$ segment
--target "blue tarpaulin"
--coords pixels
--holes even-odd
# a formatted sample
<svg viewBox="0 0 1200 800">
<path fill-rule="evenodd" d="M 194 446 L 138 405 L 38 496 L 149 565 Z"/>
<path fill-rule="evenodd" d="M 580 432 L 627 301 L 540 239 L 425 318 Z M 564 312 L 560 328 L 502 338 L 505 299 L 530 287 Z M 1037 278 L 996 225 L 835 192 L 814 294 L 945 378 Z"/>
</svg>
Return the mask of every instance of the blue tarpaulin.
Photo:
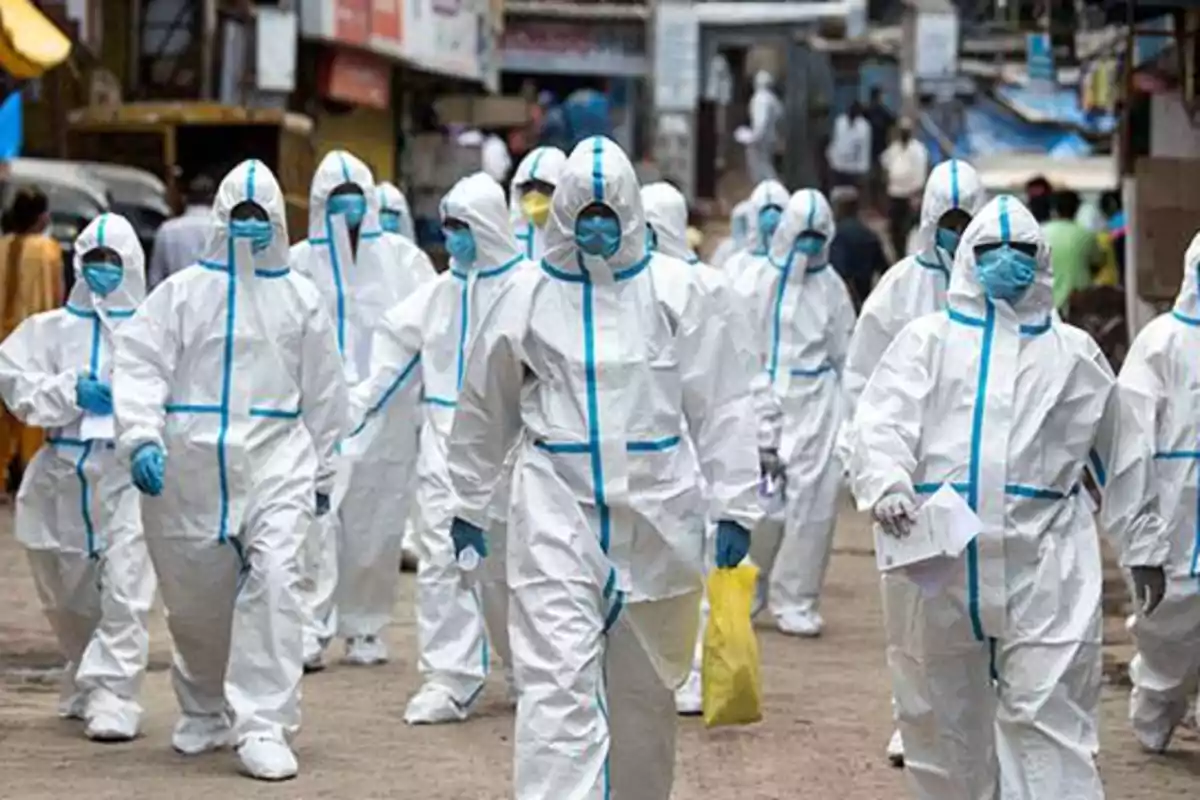
<svg viewBox="0 0 1200 800">
<path fill-rule="evenodd" d="M 1109 113 L 1088 113 L 1081 106 L 1078 91 L 1073 87 L 1044 88 L 1003 85 L 994 89 L 994 94 L 1020 116 L 1030 122 L 1055 124 L 1074 127 L 1086 134 L 1100 136 L 1113 133 L 1116 126 L 1116 116 Z"/>
<path fill-rule="evenodd" d="M 12 160 L 20 156 L 23 143 L 23 101 L 22 94 L 19 90 L 11 93 L 0 105 L 0 162 Z"/>
<path fill-rule="evenodd" d="M 1071 129 L 1053 125 L 1039 125 L 1027 122 L 1000 104 L 986 98 L 980 98 L 965 110 L 960 131 L 939 130 L 927 113 L 921 116 L 921 137 L 936 161 L 953 156 L 970 159 L 985 155 L 1027 152 L 1034 152 L 1064 158 L 1083 157 L 1093 153 L 1092 145 L 1083 136 Z M 946 153 L 938 142 L 943 139 L 953 142 L 955 153 Z"/>
</svg>

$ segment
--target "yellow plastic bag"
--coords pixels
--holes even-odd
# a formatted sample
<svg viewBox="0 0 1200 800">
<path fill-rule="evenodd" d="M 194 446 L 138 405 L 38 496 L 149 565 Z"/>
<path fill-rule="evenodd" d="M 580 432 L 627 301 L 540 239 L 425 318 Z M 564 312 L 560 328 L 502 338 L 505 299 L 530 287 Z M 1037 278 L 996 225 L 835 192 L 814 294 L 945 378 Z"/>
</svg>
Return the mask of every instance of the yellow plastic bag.
<svg viewBox="0 0 1200 800">
<path fill-rule="evenodd" d="M 714 569 L 708 577 L 708 596 L 710 611 L 703 643 L 702 684 L 703 717 L 707 727 L 743 725 L 759 722 L 762 717 L 760 662 L 758 645 L 751 618 L 751 612 L 759 570 L 749 564 L 730 569 Z"/>
</svg>

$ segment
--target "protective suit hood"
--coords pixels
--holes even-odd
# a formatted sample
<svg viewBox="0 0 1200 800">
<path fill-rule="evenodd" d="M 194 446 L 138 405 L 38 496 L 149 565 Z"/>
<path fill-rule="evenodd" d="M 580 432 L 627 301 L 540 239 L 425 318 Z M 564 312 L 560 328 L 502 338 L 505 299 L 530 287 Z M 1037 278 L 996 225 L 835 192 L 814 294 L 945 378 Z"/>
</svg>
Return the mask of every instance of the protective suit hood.
<svg viewBox="0 0 1200 800">
<path fill-rule="evenodd" d="M 93 309 L 98 305 L 105 310 L 131 310 L 141 303 L 146 293 L 145 256 L 136 232 L 126 218 L 114 213 L 104 213 L 92 220 L 76 238 L 74 244 L 73 266 L 75 279 L 68 301 L 68 306 L 81 309 Z M 118 253 L 122 261 L 123 277 L 121 283 L 112 293 L 105 297 L 95 296 L 84 279 L 82 272 L 84 254 L 98 247 L 108 248 Z"/>
<path fill-rule="evenodd" d="M 511 219 L 514 225 L 525 221 L 520 205 L 520 186 L 532 180 L 542 181 L 556 187 L 567 161 L 567 155 L 557 147 L 543 146 L 530 150 L 517 166 L 509 186 L 509 202 Z"/>
<path fill-rule="evenodd" d="M 226 269 L 232 260 L 232 240 L 229 234 L 230 215 L 234 207 L 244 201 L 253 202 L 267 213 L 274 234 L 269 246 L 260 253 L 253 254 L 255 269 L 283 269 L 289 264 L 289 242 L 283 193 L 274 175 L 266 164 L 254 158 L 242 162 L 229 172 L 219 185 L 213 208 L 214 228 L 209 238 L 202 263 L 207 266 Z"/>
<path fill-rule="evenodd" d="M 477 252 L 476 262 L 470 267 L 456 263 L 452 264 L 455 271 L 472 270 L 484 271 L 507 264 L 519 258 L 502 188 L 489 176 L 481 171 L 458 181 L 442 200 L 440 210 L 441 219 L 453 218 L 466 222 L 473 235 Z"/>
<path fill-rule="evenodd" d="M 749 199 L 738 202 L 733 208 L 730 219 L 730 234 L 734 244 L 735 250 L 739 251 L 749 246 L 753 242 L 752 233 L 756 228 Z"/>
<path fill-rule="evenodd" d="M 371 171 L 363 162 L 350 153 L 342 150 L 335 150 L 328 153 L 321 161 L 312 180 L 309 202 L 309 239 L 320 239 L 328 236 L 328 202 L 333 191 L 342 184 L 349 183 L 357 185 L 362 191 L 366 200 L 366 212 L 361 227 L 361 231 L 376 231 L 380 229 L 378 215 L 380 202 Z"/>
<path fill-rule="evenodd" d="M 654 229 L 656 240 L 656 251 L 691 263 L 698 260 L 688 245 L 686 238 L 688 209 L 686 200 L 680 191 L 666 182 L 656 182 L 642 188 L 641 196 L 647 223 Z"/>
<path fill-rule="evenodd" d="M 546 226 L 546 243 L 544 261 L 559 271 L 577 274 L 583 271 L 581 258 L 575 240 L 575 224 L 580 211 L 595 202 L 609 207 L 617 216 L 621 230 L 621 241 L 616 253 L 605 261 L 615 272 L 635 266 L 647 257 L 645 220 L 638 180 L 632 164 L 620 146 L 605 137 L 596 136 L 581 142 L 569 156 L 553 198 L 550 216 Z"/>
<path fill-rule="evenodd" d="M 935 246 L 935 233 L 939 221 L 949 210 L 960 209 L 974 218 L 986 201 L 986 193 L 977 173 L 971 165 L 964 161 L 953 159 L 941 163 L 934 168 L 926 183 L 922 200 L 920 221 L 917 236 L 917 252 L 930 254 Z"/>
<path fill-rule="evenodd" d="M 836 227 L 831 207 L 822 193 L 813 189 L 798 190 L 787 202 L 779 225 L 770 243 L 768 257 L 778 267 L 783 268 L 794 262 L 794 244 L 801 233 L 811 229 L 825 235 L 824 246 L 819 254 L 809 258 L 808 265 L 813 267 L 827 263 L 830 247 L 836 232 Z"/>
<path fill-rule="evenodd" d="M 1174 305 L 1175 312 L 1190 319 L 1200 319 L 1200 233 L 1198 233 L 1191 242 L 1185 253 L 1182 283 Z"/>
<path fill-rule="evenodd" d="M 760 70 L 756 73 L 754 82 L 756 90 L 772 89 L 774 80 L 771 74 L 764 70 Z"/>
<path fill-rule="evenodd" d="M 759 216 L 764 209 L 769 206 L 777 206 L 782 209 L 789 203 L 789 195 L 786 188 L 779 182 L 774 180 L 767 180 L 759 183 L 752 192 L 750 198 L 745 202 L 748 206 L 747 246 L 758 255 L 762 255 L 759 239 L 759 229 L 758 224 Z"/>
<path fill-rule="evenodd" d="M 1015 196 L 1001 195 L 988 203 L 979 211 L 963 233 L 954 262 L 948 294 L 951 311 L 970 314 L 982 318 L 986 315 L 988 301 L 983 288 L 977 278 L 975 248 L 985 244 L 1008 242 L 1032 243 L 1037 246 L 1037 269 L 1033 283 L 1013 308 L 1022 322 L 1041 324 L 1050 316 L 1053 309 L 1052 276 L 1049 252 L 1040 225 L 1029 210 Z"/>
<path fill-rule="evenodd" d="M 411 211 L 406 197 L 393 183 L 384 181 L 378 184 L 378 199 L 380 210 L 388 210 L 398 213 L 400 218 L 400 229 L 398 233 L 409 240 L 415 242 L 415 231 Z"/>
</svg>

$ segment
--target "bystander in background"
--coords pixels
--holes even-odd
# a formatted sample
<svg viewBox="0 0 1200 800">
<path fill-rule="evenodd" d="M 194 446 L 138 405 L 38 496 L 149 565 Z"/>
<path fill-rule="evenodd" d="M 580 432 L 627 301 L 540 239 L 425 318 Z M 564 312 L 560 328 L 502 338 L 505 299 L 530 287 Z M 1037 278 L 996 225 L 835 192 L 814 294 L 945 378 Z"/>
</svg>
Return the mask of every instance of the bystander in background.
<svg viewBox="0 0 1200 800">
<path fill-rule="evenodd" d="M 147 273 L 147 293 L 172 275 L 194 264 L 203 256 L 206 240 L 213 223 L 212 208 L 215 192 L 215 184 L 211 177 L 202 174 L 193 178 L 188 185 L 185 208 L 182 214 L 164 222 L 158 230 Z"/>
</svg>

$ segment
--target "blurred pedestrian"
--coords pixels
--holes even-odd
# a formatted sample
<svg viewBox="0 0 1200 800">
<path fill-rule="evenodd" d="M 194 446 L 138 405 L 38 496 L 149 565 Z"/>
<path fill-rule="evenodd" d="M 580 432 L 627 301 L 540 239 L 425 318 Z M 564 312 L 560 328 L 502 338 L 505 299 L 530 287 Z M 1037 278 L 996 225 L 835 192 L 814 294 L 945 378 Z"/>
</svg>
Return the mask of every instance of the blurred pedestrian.
<svg viewBox="0 0 1200 800">
<path fill-rule="evenodd" d="M 203 254 L 207 237 L 212 227 L 212 206 L 216 187 L 211 177 L 202 173 L 193 178 L 187 188 L 186 205 L 182 214 L 163 223 L 157 233 L 147 275 L 147 292 L 151 291 L 170 276 L 196 263 Z"/>
<path fill-rule="evenodd" d="M 1043 225 L 1051 220 L 1052 214 L 1052 200 L 1053 188 L 1046 178 L 1040 175 L 1029 180 L 1026 184 L 1026 204 L 1036 220 Z"/>
<path fill-rule="evenodd" d="M 751 137 L 746 143 L 747 168 L 751 181 L 756 184 L 768 180 L 779 180 L 774 163 L 779 125 L 783 115 L 783 106 L 773 90 L 774 80 L 770 73 L 761 69 L 755 76 L 755 89 L 749 105 L 749 114 Z"/>
<path fill-rule="evenodd" d="M 1105 220 L 1105 229 L 1101 237 L 1101 246 L 1107 250 L 1106 259 L 1110 261 L 1097 277 L 1096 284 L 1118 286 L 1123 284 L 1125 264 L 1126 228 L 1126 219 L 1122 204 L 1120 193 L 1115 191 L 1107 191 L 1100 197 L 1100 208 Z"/>
<path fill-rule="evenodd" d="M 64 298 L 63 259 L 61 246 L 45 233 L 50 220 L 47 196 L 37 187 L 26 187 L 18 191 L 3 220 L 4 235 L 0 237 L 0 265 L 3 269 L 3 284 L 0 288 L 0 340 L 7 339 L 28 317 L 60 307 Z M 0 464 L 8 469 L 8 487 L 11 491 L 19 482 L 24 469 L 43 444 L 44 435 L 41 429 L 25 426 L 5 409 L 0 419 Z"/>
<path fill-rule="evenodd" d="M 880 163 L 886 175 L 888 198 L 889 233 L 894 254 L 898 260 L 906 253 L 908 235 L 915 222 L 917 199 L 923 191 L 929 168 L 929 153 L 925 146 L 914 136 L 911 120 L 903 119 L 898 123 L 895 138 L 880 157 Z"/>
<path fill-rule="evenodd" d="M 835 121 L 830 142 L 826 150 L 826 155 L 834 186 L 852 186 L 861 190 L 866 184 L 866 179 L 871 167 L 871 128 L 859 102 L 855 100 L 846 112 L 838 116 Z"/>
<path fill-rule="evenodd" d="M 830 263 L 850 288 L 856 311 L 861 308 L 871 290 L 875 276 L 884 274 L 888 265 L 879 236 L 862 221 L 860 214 L 860 198 L 858 189 L 842 186 L 833 188 L 831 195 L 836 225 L 836 233 L 830 247 Z"/>
<path fill-rule="evenodd" d="M 1085 226 L 1076 221 L 1081 202 L 1078 194 L 1070 190 L 1062 190 L 1052 196 L 1052 220 L 1042 226 L 1049 247 L 1053 273 L 1053 295 L 1055 308 L 1065 314 L 1072 292 L 1091 287 L 1095 275 L 1103 265 L 1103 254 L 1096 236 Z"/>
<path fill-rule="evenodd" d="M 884 196 L 885 184 L 881 161 L 882 155 L 888 144 L 888 136 L 896 122 L 896 115 L 885 105 L 880 87 L 872 87 L 869 96 L 869 102 L 864 113 L 871 131 L 871 168 L 870 166 L 868 193 L 864 199 L 867 204 L 878 207 Z"/>
<path fill-rule="evenodd" d="M 511 154 L 505 140 L 494 131 L 487 133 L 481 145 L 481 156 L 482 170 L 502 186 L 507 185 L 508 174 L 513 165 Z"/>
</svg>

